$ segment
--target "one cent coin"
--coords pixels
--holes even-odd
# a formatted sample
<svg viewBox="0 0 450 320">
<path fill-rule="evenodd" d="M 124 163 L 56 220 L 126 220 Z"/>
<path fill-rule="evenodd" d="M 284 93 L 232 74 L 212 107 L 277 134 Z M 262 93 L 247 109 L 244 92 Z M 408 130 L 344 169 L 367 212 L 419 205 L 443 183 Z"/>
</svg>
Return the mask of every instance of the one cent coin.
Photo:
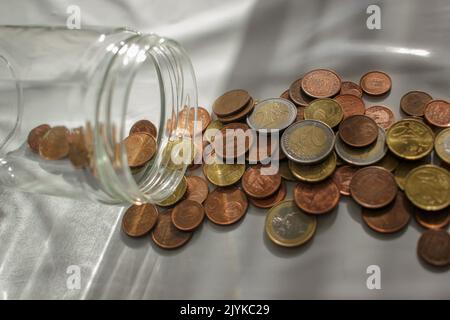
<svg viewBox="0 0 450 320">
<path fill-rule="evenodd" d="M 375 231 L 382 233 L 393 233 L 401 230 L 408 225 L 410 220 L 412 207 L 405 195 L 401 192 L 399 192 L 396 197 L 395 201 L 382 208 L 374 209 L 362 208 L 362 219 L 369 227 Z"/>
<path fill-rule="evenodd" d="M 232 90 L 225 93 L 216 99 L 214 103 L 212 108 L 214 113 L 219 117 L 223 117 L 228 116 L 232 114 L 237 113 L 244 108 L 251 98 L 249 94 L 246 90 L 236 89 L 237 90 Z"/>
<path fill-rule="evenodd" d="M 450 126 L 450 103 L 446 101 L 442 100 L 431 100 L 427 105 L 424 112 L 425 119 L 431 124 L 435 126 L 445 128 Z"/>
<path fill-rule="evenodd" d="M 332 177 L 333 182 L 334 181 L 338 188 L 340 193 L 347 196 L 350 195 L 350 183 L 353 176 L 359 169 L 359 168 L 352 166 L 347 165 L 343 165 L 343 166 L 338 167 L 335 171 Z"/>
<path fill-rule="evenodd" d="M 211 121 L 210 113 L 204 108 L 199 106 L 197 109 L 197 116 L 195 119 L 195 108 L 189 108 L 185 107 L 179 112 L 178 119 L 178 127 L 184 129 L 188 131 L 191 137 L 200 134 L 206 130 Z"/>
<path fill-rule="evenodd" d="M 414 207 L 415 216 L 416 220 L 419 224 L 425 228 L 430 229 L 443 229 L 447 227 L 450 222 L 450 209 L 448 208 L 438 211 L 433 212 L 425 211 L 416 207 Z"/>
<path fill-rule="evenodd" d="M 259 208 L 263 208 L 267 209 L 272 207 L 283 200 L 286 196 L 286 186 L 285 182 L 282 182 L 279 189 L 272 195 L 266 198 L 262 199 L 258 199 L 249 197 L 249 199 L 250 203 Z"/>
<path fill-rule="evenodd" d="M 145 119 L 137 121 L 130 129 L 129 135 L 140 132 L 145 132 L 151 135 L 156 139 L 157 137 L 157 129 L 155 125 L 150 121 Z"/>
<path fill-rule="evenodd" d="M 377 125 L 386 130 L 387 129 L 395 122 L 395 118 L 394 114 L 391 109 L 385 106 L 381 106 L 377 105 L 376 106 L 372 106 L 366 109 L 365 114 L 367 116 L 373 119 L 377 124 Z"/>
<path fill-rule="evenodd" d="M 316 98 L 328 98 L 334 96 L 340 92 L 341 86 L 341 78 L 333 71 L 325 69 L 317 69 L 311 71 L 304 75 L 301 82 L 301 87 L 304 92 L 310 96 Z"/>
<path fill-rule="evenodd" d="M 142 236 L 146 234 L 153 228 L 157 221 L 158 217 L 158 211 L 156 207 L 152 204 L 143 204 L 141 205 L 133 205 L 127 209 L 122 219 L 122 228 L 124 232 L 128 235 L 132 237 L 138 237 Z"/>
<path fill-rule="evenodd" d="M 357 84 L 351 81 L 342 81 L 341 86 L 340 94 L 342 95 L 346 95 L 348 94 L 356 96 L 360 98 L 362 97 L 363 93 L 363 92 L 360 86 Z"/>
<path fill-rule="evenodd" d="M 253 198 L 259 199 L 268 197 L 272 195 L 279 189 L 281 182 L 281 175 L 278 173 L 270 175 L 268 173 L 264 173 L 264 167 L 260 165 L 256 165 L 247 169 L 242 178 L 242 187 L 246 194 Z"/>
<path fill-rule="evenodd" d="M 230 123 L 243 120 L 248 115 L 253 111 L 255 105 L 254 101 L 251 97 L 249 101 L 239 112 L 226 116 L 217 116 L 218 120 L 223 123 Z"/>
<path fill-rule="evenodd" d="M 300 78 L 293 82 L 290 87 L 288 91 L 288 94 L 290 98 L 297 106 L 306 107 L 310 104 L 309 103 L 314 99 L 312 98 L 306 94 L 304 92 L 301 87 L 302 79 L 303 78 Z"/>
<path fill-rule="evenodd" d="M 341 107 L 343 111 L 343 115 L 344 119 L 345 119 L 353 115 L 364 115 L 365 113 L 365 106 L 364 102 L 360 97 L 350 94 L 342 94 L 335 97 L 334 100 L 338 102 Z"/>
<path fill-rule="evenodd" d="M 314 184 L 299 182 L 294 189 L 294 200 L 298 207 L 304 211 L 311 214 L 324 214 L 334 209 L 338 205 L 340 197 L 340 193 L 338 188 L 334 182 L 330 179 L 328 179 L 322 182 Z"/>
<path fill-rule="evenodd" d="M 363 91 L 367 94 L 377 96 L 385 94 L 391 90 L 392 84 L 391 78 L 386 73 L 379 71 L 371 71 L 362 76 L 360 81 L 360 85 Z"/>
<path fill-rule="evenodd" d="M 424 115 L 424 111 L 427 104 L 433 99 L 430 95 L 424 92 L 420 91 L 410 91 L 404 95 L 401 99 L 400 104 L 401 109 L 408 115 L 412 116 L 416 116 L 420 117 Z"/>
<path fill-rule="evenodd" d="M 216 224 L 223 225 L 230 225 L 240 220 L 246 213 L 248 206 L 246 194 L 236 187 L 219 187 L 209 194 L 204 204 L 206 214 L 209 220 Z"/>
<path fill-rule="evenodd" d="M 393 201 L 397 194 L 398 189 L 393 175 L 387 169 L 371 166 L 370 167 L 366 167 L 359 170 L 354 174 L 350 184 L 350 192 L 353 199 L 359 204 L 364 207 L 374 209 L 384 207 Z"/>
<path fill-rule="evenodd" d="M 204 178 L 197 176 L 186 176 L 187 185 L 187 189 L 185 193 L 185 199 L 195 201 L 201 204 L 205 201 L 209 193 L 208 183 L 207 182 Z"/>
<path fill-rule="evenodd" d="M 377 139 L 379 130 L 377 125 L 374 120 L 369 117 L 362 115 L 353 115 L 343 120 L 339 126 L 339 134 L 341 139 L 347 144 L 353 147 L 362 147 L 367 146 L 371 144 Z"/>
<path fill-rule="evenodd" d="M 42 124 L 30 130 L 27 141 L 30 148 L 33 152 L 38 153 L 39 153 L 39 146 L 41 141 L 45 134 L 49 131 L 51 127 L 47 124 Z"/>
<path fill-rule="evenodd" d="M 449 233 L 443 230 L 428 230 L 423 233 L 418 242 L 417 252 L 420 257 L 426 262 L 431 265 L 439 267 L 444 267 L 450 265 L 450 237 Z"/>
<path fill-rule="evenodd" d="M 199 203 L 195 201 L 191 200 L 184 200 L 176 205 L 172 212 L 172 221 L 175 227 L 183 231 L 191 231 L 197 228 L 203 221 L 205 214 L 203 206 Z"/>
<path fill-rule="evenodd" d="M 124 141 L 125 146 L 127 154 L 128 165 L 131 167 L 138 167 L 143 165 L 147 162 L 153 157 L 156 152 L 157 147 L 155 138 L 151 135 L 145 132 L 137 132 L 139 133 L 134 133 L 128 136 Z"/>
<path fill-rule="evenodd" d="M 172 221 L 172 216 L 171 218 L 172 211 L 170 210 L 159 215 L 157 223 L 155 227 L 152 232 L 152 240 L 160 247 L 164 249 L 173 249 L 181 247 L 185 244 L 190 240 L 192 236 L 192 232 L 182 231 L 176 228 Z"/>
<path fill-rule="evenodd" d="M 39 153 L 41 157 L 47 160 L 58 160 L 63 158 L 67 156 L 69 152 L 69 131 L 66 127 L 62 126 L 57 126 L 48 130 L 42 138 L 39 143 Z"/>
</svg>

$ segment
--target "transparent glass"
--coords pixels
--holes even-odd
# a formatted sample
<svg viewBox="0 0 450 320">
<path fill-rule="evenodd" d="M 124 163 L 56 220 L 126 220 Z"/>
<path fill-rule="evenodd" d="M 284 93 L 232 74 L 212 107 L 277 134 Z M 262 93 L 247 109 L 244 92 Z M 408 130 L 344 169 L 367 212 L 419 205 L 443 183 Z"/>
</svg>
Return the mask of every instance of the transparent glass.
<svg viewBox="0 0 450 320">
<path fill-rule="evenodd" d="M 44 27 L 2 26 L 0 30 L 0 186 L 24 191 L 76 198 L 88 198 L 104 203 L 117 204 L 151 202 L 161 201 L 172 193 L 183 177 L 187 164 L 183 163 L 175 165 L 167 155 L 176 143 L 188 137 L 186 127 L 189 122 L 178 118 L 181 107 L 192 107 L 196 116 L 197 104 L 197 93 L 195 76 L 190 60 L 181 46 L 174 41 L 151 34 L 145 34 L 125 29 L 93 29 L 71 30 L 61 27 Z M 52 126 L 65 126 L 71 134 L 78 133 L 88 147 L 87 162 L 78 163 L 70 157 L 58 160 L 46 160 L 31 150 L 27 142 L 30 131 L 41 123 Z M 158 130 L 156 154 L 150 162 L 138 170 L 129 168 L 124 141 L 132 125 L 140 119 L 151 120 Z"/>
</svg>

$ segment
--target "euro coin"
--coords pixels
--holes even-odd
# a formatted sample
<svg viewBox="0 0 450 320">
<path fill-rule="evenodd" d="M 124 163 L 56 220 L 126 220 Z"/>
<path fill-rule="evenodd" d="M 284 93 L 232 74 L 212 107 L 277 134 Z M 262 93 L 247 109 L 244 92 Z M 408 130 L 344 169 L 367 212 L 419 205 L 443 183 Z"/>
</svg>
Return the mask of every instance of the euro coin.
<svg viewBox="0 0 450 320">
<path fill-rule="evenodd" d="M 164 207 L 171 206 L 178 202 L 184 195 L 187 189 L 187 184 L 186 177 L 183 177 L 173 193 L 168 197 L 165 199 L 161 201 L 156 203 L 158 205 Z"/>
<path fill-rule="evenodd" d="M 302 181 L 309 182 L 318 182 L 324 180 L 328 177 L 332 175 L 336 167 L 336 155 L 333 151 L 324 161 L 316 164 L 306 165 L 300 164 L 289 160 L 289 167 L 293 175 L 298 179 Z"/>
<path fill-rule="evenodd" d="M 250 127 L 255 130 L 260 131 L 283 130 L 295 121 L 297 114 L 297 108 L 291 101 L 281 98 L 271 98 L 259 102 L 254 108 L 252 113 L 247 118 L 247 122 Z"/>
<path fill-rule="evenodd" d="M 436 153 L 441 160 L 448 164 L 450 164 L 450 128 L 449 128 L 442 130 L 436 137 L 434 144 L 434 148 L 436 152 Z"/>
<path fill-rule="evenodd" d="M 305 108 L 304 113 L 304 118 L 307 120 L 318 120 L 323 122 L 332 128 L 336 126 L 340 123 L 343 118 L 343 111 L 339 103 L 332 99 L 325 98 L 323 99 L 317 99 L 310 103 L 308 107 Z"/>
</svg>

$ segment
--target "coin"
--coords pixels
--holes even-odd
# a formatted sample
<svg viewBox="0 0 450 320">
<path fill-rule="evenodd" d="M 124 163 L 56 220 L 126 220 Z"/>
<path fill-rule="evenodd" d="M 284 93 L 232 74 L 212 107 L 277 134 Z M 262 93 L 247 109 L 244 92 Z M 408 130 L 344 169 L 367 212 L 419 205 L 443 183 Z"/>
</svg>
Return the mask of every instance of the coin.
<svg viewBox="0 0 450 320">
<path fill-rule="evenodd" d="M 419 224 L 425 228 L 430 229 L 445 229 L 450 222 L 450 209 L 447 208 L 439 211 L 431 212 L 422 210 L 416 207 L 414 207 L 415 216 L 416 220 Z"/>
<path fill-rule="evenodd" d="M 379 71 L 371 71 L 362 76 L 360 81 L 360 85 L 363 91 L 367 94 L 376 96 L 385 94 L 391 90 L 392 82 L 390 77 L 386 73 Z"/>
<path fill-rule="evenodd" d="M 443 230 L 428 230 L 423 233 L 418 242 L 417 251 L 419 256 L 426 262 L 431 265 L 439 267 L 444 267 L 450 265 L 450 237 L 449 233 Z"/>
<path fill-rule="evenodd" d="M 431 124 L 437 127 L 443 128 L 450 127 L 450 103 L 446 101 L 442 100 L 431 100 L 426 106 L 424 113 L 425 119 Z"/>
<path fill-rule="evenodd" d="M 291 200 L 285 200 L 270 209 L 266 217 L 265 224 L 265 230 L 267 235 L 275 244 L 286 247 L 292 247 L 299 246 L 309 241 L 315 233 L 317 225 L 317 218 L 313 215 L 309 215 L 305 213 Z"/>
<path fill-rule="evenodd" d="M 363 93 L 361 87 L 357 84 L 353 82 L 349 81 L 342 81 L 341 85 L 340 94 L 342 95 L 346 95 L 348 94 L 356 96 L 360 98 L 361 98 Z"/>
<path fill-rule="evenodd" d="M 386 141 L 388 148 L 397 156 L 409 160 L 416 160 L 425 157 L 432 151 L 434 143 L 434 135 L 431 129 L 425 124 L 419 121 L 412 119 L 404 119 L 393 124 L 388 130 L 386 136 Z"/>
<path fill-rule="evenodd" d="M 277 173 L 272 175 L 266 174 L 262 171 L 263 167 L 260 165 L 256 165 L 247 169 L 244 174 L 242 178 L 242 187 L 245 193 L 251 197 L 259 199 L 268 197 L 272 195 L 279 189 L 281 182 L 281 176 Z"/>
<path fill-rule="evenodd" d="M 128 165 L 131 167 L 138 167 L 143 165 L 147 162 L 153 157 L 156 152 L 156 141 L 154 137 L 147 133 L 143 132 L 139 132 L 129 135 L 124 141 L 125 147 L 127 154 Z"/>
<path fill-rule="evenodd" d="M 216 99 L 214 103 L 212 108 L 214 113 L 219 117 L 228 116 L 232 114 L 237 113 L 243 109 L 249 101 L 251 97 L 250 97 L 249 93 L 245 90 L 239 89 L 235 89 L 237 90 L 232 90 L 225 93 Z"/>
<path fill-rule="evenodd" d="M 203 138 L 204 139 L 210 143 L 212 143 L 214 140 L 216 134 L 223 128 L 224 124 L 218 120 L 213 120 L 215 121 L 210 122 L 204 133 Z"/>
<path fill-rule="evenodd" d="M 379 130 L 377 125 L 374 120 L 366 116 L 362 115 L 353 115 L 343 120 L 339 126 L 339 134 L 342 141 L 349 145 L 353 147 L 363 147 L 367 146 L 371 144 L 377 139 Z"/>
<path fill-rule="evenodd" d="M 344 120 L 349 117 L 353 115 L 364 115 L 365 113 L 365 105 L 363 101 L 360 97 L 350 94 L 342 94 L 335 97 L 334 100 L 338 102 L 342 109 L 343 113 L 343 118 Z"/>
<path fill-rule="evenodd" d="M 375 105 L 377 106 L 372 106 L 366 109 L 365 111 L 365 115 L 373 119 L 377 124 L 377 125 L 386 130 L 387 129 L 395 122 L 395 118 L 394 114 L 391 109 L 385 106 Z"/>
<path fill-rule="evenodd" d="M 156 140 L 157 136 L 157 129 L 156 127 L 151 121 L 143 119 L 136 122 L 131 128 L 128 135 L 132 135 L 134 133 L 145 132 L 149 134 L 155 138 Z"/>
<path fill-rule="evenodd" d="M 347 196 L 350 195 L 350 182 L 353 176 L 359 169 L 359 168 L 352 166 L 346 165 L 345 165 L 338 167 L 334 172 L 334 173 L 332 177 L 333 182 L 337 185 L 338 188 L 340 193 Z"/>
<path fill-rule="evenodd" d="M 246 159 L 249 163 L 253 163 L 262 162 L 266 163 L 272 159 L 272 160 L 276 159 L 280 159 L 281 153 L 279 148 L 279 144 L 278 139 L 272 140 L 271 135 L 267 134 L 260 133 L 257 137 L 257 142 L 252 144 L 252 146 L 246 155 Z"/>
<path fill-rule="evenodd" d="M 395 200 L 386 206 L 376 209 L 362 208 L 362 220 L 373 230 L 380 233 L 392 233 L 400 231 L 407 226 L 410 220 L 412 210 L 411 205 L 406 197 L 402 192 L 398 192 Z"/>
<path fill-rule="evenodd" d="M 298 108 L 297 106 L 297 116 L 295 121 L 297 122 L 298 121 L 304 120 L 304 115 L 305 107 L 303 107 L 299 106 Z"/>
<path fill-rule="evenodd" d="M 69 152 L 69 140 L 68 142 L 69 131 L 66 127 L 62 126 L 57 126 L 48 130 L 45 134 L 41 139 L 39 143 L 39 153 L 41 157 L 47 160 L 58 160 L 63 158 L 67 156 Z"/>
<path fill-rule="evenodd" d="M 331 128 L 322 122 L 314 120 L 304 120 L 293 124 L 285 130 L 281 138 L 281 143 L 282 151 L 286 154 L 288 158 L 296 162 L 307 164 L 315 163 L 320 161 L 327 157 L 332 152 L 335 138 L 334 134 Z"/>
<path fill-rule="evenodd" d="M 68 156 L 70 161 L 75 168 L 80 168 L 87 167 L 89 164 L 90 157 L 86 142 L 85 141 L 85 136 L 83 128 L 79 127 L 71 130 L 68 137 L 69 145 L 69 151 Z M 116 148 L 117 152 L 116 153 L 116 157 L 118 154 L 118 148 Z"/>
<path fill-rule="evenodd" d="M 173 249 L 181 247 L 185 244 L 190 240 L 192 236 L 192 232 L 182 231 L 176 228 L 172 221 L 171 214 L 173 210 L 169 210 L 164 213 L 159 214 L 158 220 L 156 225 L 152 232 L 152 240 L 160 247 L 166 249 Z"/>
<path fill-rule="evenodd" d="M 203 168 L 206 178 L 213 184 L 219 186 L 228 186 L 237 183 L 241 178 L 244 173 L 245 169 L 245 164 L 232 164 L 220 163 L 214 160 L 209 164 L 204 164 Z"/>
<path fill-rule="evenodd" d="M 187 182 L 186 177 L 183 177 L 173 193 L 168 197 L 162 201 L 155 203 L 160 206 L 165 207 L 171 206 L 178 202 L 184 195 L 187 189 Z"/>
<path fill-rule="evenodd" d="M 183 231 L 191 231 L 197 228 L 203 221 L 205 214 L 203 206 L 199 203 L 195 201 L 191 200 L 183 200 L 175 206 L 173 210 L 171 215 L 172 221 L 176 228 Z"/>
<path fill-rule="evenodd" d="M 224 159 L 231 159 L 238 158 L 244 156 L 246 152 L 248 152 L 253 143 L 256 134 L 245 124 L 241 123 L 231 123 L 224 126 L 220 131 L 222 140 L 216 139 L 220 136 L 217 136 L 213 143 L 214 145 L 216 155 Z"/>
<path fill-rule="evenodd" d="M 206 214 L 209 220 L 216 224 L 223 225 L 230 225 L 240 220 L 246 213 L 248 206 L 246 194 L 236 187 L 219 187 L 209 194 L 204 204 Z"/>
<path fill-rule="evenodd" d="M 398 190 L 396 183 L 392 174 L 384 168 L 371 166 L 372 167 L 366 167 L 359 170 L 354 174 L 350 184 L 350 193 L 353 199 L 359 204 L 364 207 L 373 209 L 380 208 L 389 204 L 395 199 Z"/>
<path fill-rule="evenodd" d="M 209 191 L 208 185 L 207 181 L 203 178 L 198 176 L 188 176 L 186 177 L 187 185 L 187 189 L 185 193 L 185 199 L 195 201 L 201 204 L 205 201 L 208 195 Z"/>
<path fill-rule="evenodd" d="M 394 172 L 397 167 L 398 167 L 399 163 L 398 159 L 395 157 L 389 152 L 382 158 L 382 159 L 374 164 L 376 166 L 382 167 L 391 172 Z"/>
<path fill-rule="evenodd" d="M 394 172 L 394 177 L 398 186 L 401 190 L 404 190 L 404 186 L 405 184 L 406 178 L 410 171 L 419 166 L 427 164 L 426 160 L 421 159 L 423 160 L 413 161 L 400 161 L 397 167 Z"/>
<path fill-rule="evenodd" d="M 179 128 L 187 130 L 192 137 L 195 135 L 200 134 L 206 130 L 211 121 L 211 118 L 208 111 L 202 107 L 198 106 L 197 109 L 192 107 L 190 108 L 186 107 L 181 110 L 178 115 L 178 126 Z M 198 112 L 195 115 L 195 109 Z M 201 125 L 197 128 L 196 125 Z"/>
<path fill-rule="evenodd" d="M 424 111 L 426 106 L 428 102 L 432 100 L 432 97 L 428 94 L 424 92 L 420 91 L 410 91 L 403 96 L 400 101 L 400 106 L 403 112 L 405 112 L 407 115 L 420 117 L 424 115 Z"/>
<path fill-rule="evenodd" d="M 293 82 L 289 88 L 288 93 L 291 100 L 297 105 L 302 107 L 306 107 L 310 104 L 309 103 L 314 99 L 305 94 L 301 87 L 302 79 L 303 78 L 300 78 Z"/>
<path fill-rule="evenodd" d="M 297 109 L 295 105 L 288 100 L 281 98 L 271 98 L 259 102 L 254 108 L 251 114 L 247 118 L 247 123 L 252 129 L 260 131 L 279 130 L 283 130 L 295 121 L 297 114 Z"/>
<path fill-rule="evenodd" d="M 308 95 L 315 98 L 328 98 L 333 96 L 340 92 L 341 84 L 341 78 L 333 71 L 325 69 L 317 69 L 309 72 L 305 74 L 301 82 L 301 87 L 304 92 Z"/>
<path fill-rule="evenodd" d="M 49 131 L 51 127 L 47 124 L 42 124 L 30 130 L 27 141 L 30 148 L 33 152 L 38 153 L 39 153 L 39 145 L 41 141 L 45 134 Z"/>
<path fill-rule="evenodd" d="M 122 230 L 128 235 L 132 237 L 138 237 L 142 236 L 146 234 L 153 228 L 157 221 L 158 217 L 158 210 L 154 205 L 150 204 L 143 204 L 141 205 L 133 205 L 127 209 L 123 216 L 122 221 Z"/>
<path fill-rule="evenodd" d="M 298 179 L 302 181 L 309 182 L 318 182 L 323 180 L 330 176 L 334 171 L 336 167 L 336 155 L 333 151 L 324 161 L 316 164 L 306 165 L 300 164 L 289 160 L 289 167 L 293 175 Z"/>
<path fill-rule="evenodd" d="M 409 200 L 416 206 L 424 210 L 431 211 L 437 211 L 445 208 L 450 205 L 450 172 L 440 167 L 433 165 L 422 165 L 412 170 L 407 176 L 405 182 L 405 192 Z"/>
<path fill-rule="evenodd" d="M 249 114 L 251 113 L 255 105 L 254 99 L 250 98 L 250 99 L 246 105 L 239 111 L 230 115 L 224 116 L 217 116 L 218 120 L 219 120 L 224 123 L 229 123 L 242 120 L 243 119 Z"/>
<path fill-rule="evenodd" d="M 349 146 L 342 141 L 338 132 L 336 135 L 335 146 L 335 150 L 339 157 L 343 159 L 347 163 L 359 166 L 364 166 L 373 164 L 377 162 L 383 158 L 387 154 L 388 149 L 385 143 L 385 133 L 382 128 L 378 128 L 378 136 L 376 141 L 370 145 L 366 147 L 358 148 L 354 148 Z"/>
<path fill-rule="evenodd" d="M 284 160 L 286 161 L 280 161 L 279 164 L 279 173 L 283 179 L 287 180 L 288 181 L 297 181 L 297 180 L 290 170 L 289 167 L 288 161 Z"/>
<path fill-rule="evenodd" d="M 252 198 L 250 197 L 248 198 L 250 203 L 259 208 L 267 209 L 271 208 L 278 203 L 284 200 L 286 196 L 286 185 L 284 181 L 282 181 L 279 189 L 272 195 L 266 198 L 260 199 Z"/>
<path fill-rule="evenodd" d="M 442 130 L 436 137 L 434 144 L 434 148 L 439 158 L 444 162 L 448 164 L 450 164 L 450 128 L 449 128 Z"/>
<path fill-rule="evenodd" d="M 294 189 L 294 200 L 297 206 L 304 211 L 310 214 L 323 214 L 331 211 L 339 204 L 340 194 L 338 187 L 331 179 L 327 179 L 327 180 L 314 184 L 299 182 Z"/>
<path fill-rule="evenodd" d="M 323 122 L 332 128 L 338 125 L 341 121 L 343 117 L 343 112 L 341 106 L 335 100 L 326 98 L 327 99 L 317 99 L 310 103 L 308 107 L 305 108 L 304 112 L 304 116 L 306 120 L 318 120 Z"/>
</svg>

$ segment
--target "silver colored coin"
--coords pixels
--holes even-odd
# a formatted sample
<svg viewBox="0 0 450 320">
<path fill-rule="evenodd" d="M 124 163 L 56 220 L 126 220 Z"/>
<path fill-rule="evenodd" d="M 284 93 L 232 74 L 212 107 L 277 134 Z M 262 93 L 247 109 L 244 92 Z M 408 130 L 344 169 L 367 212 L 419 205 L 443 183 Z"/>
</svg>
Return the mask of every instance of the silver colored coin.
<svg viewBox="0 0 450 320">
<path fill-rule="evenodd" d="M 265 132 L 273 130 L 283 130 L 293 123 L 297 116 L 297 108 L 291 101 L 281 98 L 271 98 L 258 102 L 255 106 L 253 111 L 247 118 L 248 125 L 253 129 L 261 132 Z"/>
<path fill-rule="evenodd" d="M 334 147 L 335 137 L 333 130 L 329 126 L 322 122 L 317 120 L 302 120 L 294 123 L 285 130 L 281 138 L 281 146 L 283 151 L 289 159 L 295 162 L 303 164 L 311 164 L 319 162 L 327 157 L 332 152 Z"/>
<path fill-rule="evenodd" d="M 336 135 L 335 150 L 339 157 L 343 159 L 346 162 L 358 166 L 364 166 L 373 164 L 381 160 L 386 154 L 388 150 L 386 143 L 386 135 L 384 130 L 380 126 L 377 140 L 370 145 L 366 147 L 360 148 L 356 148 L 349 146 L 341 140 L 338 132 Z"/>
</svg>

